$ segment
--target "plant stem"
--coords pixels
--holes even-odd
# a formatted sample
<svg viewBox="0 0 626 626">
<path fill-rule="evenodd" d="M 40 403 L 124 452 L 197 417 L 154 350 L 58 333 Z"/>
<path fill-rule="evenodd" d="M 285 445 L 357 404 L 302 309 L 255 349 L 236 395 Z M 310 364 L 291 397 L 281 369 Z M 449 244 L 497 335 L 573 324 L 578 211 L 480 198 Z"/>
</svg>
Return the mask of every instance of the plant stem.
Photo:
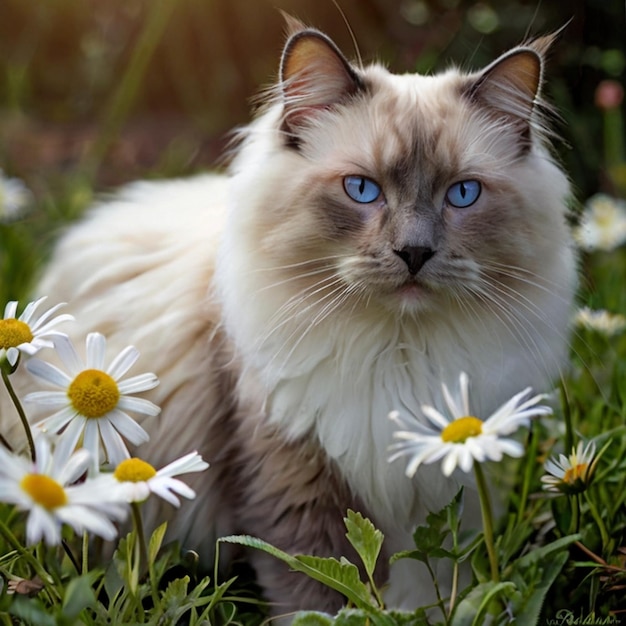
<svg viewBox="0 0 626 626">
<path fill-rule="evenodd" d="M 493 532 L 493 523 L 490 499 L 488 490 L 484 475 L 479 463 L 474 463 L 474 468 L 479 496 L 483 525 L 483 534 L 490 564 L 492 579 L 495 583 L 499 581 L 499 573 L 498 562 L 495 548 Z"/>
<path fill-rule="evenodd" d="M 436 593 L 437 603 L 440 608 L 445 619 L 447 619 L 444 602 L 441 596 L 440 589 L 438 583 L 437 578 L 427 557 L 424 562 L 428 570 L 434 585 Z"/>
<path fill-rule="evenodd" d="M 82 556 L 82 574 L 84 575 L 89 572 L 89 538 L 88 534 L 85 530 L 83 533 Z"/>
<path fill-rule="evenodd" d="M 36 452 L 33 438 L 29 423 L 25 413 L 9 379 L 9 377 L 4 368 L 0 368 L 2 374 L 2 378 L 13 403 L 15 406 L 25 431 L 33 463 L 36 463 Z"/>
<path fill-rule="evenodd" d="M 459 564 L 457 560 L 454 561 L 452 576 L 452 586 L 450 595 L 449 608 L 449 617 L 451 617 L 454 609 L 458 588 L 459 568 Z"/>
<path fill-rule="evenodd" d="M 57 601 L 62 600 L 54 585 L 54 581 L 51 575 L 46 571 L 38 560 L 32 555 L 30 551 L 24 548 L 3 521 L 0 521 L 0 533 L 9 544 L 17 551 L 20 556 L 26 560 L 40 579 L 51 596 Z"/>
<path fill-rule="evenodd" d="M 79 576 L 81 574 L 81 570 L 79 565 L 70 547 L 65 539 L 62 539 L 61 542 L 63 549 L 76 571 Z"/>
<path fill-rule="evenodd" d="M 146 540 L 142 520 L 140 505 L 136 502 L 132 502 L 131 507 L 134 525 L 137 536 L 137 540 L 139 544 L 139 551 L 140 565 L 139 570 L 140 572 L 143 566 L 147 567 L 149 566 Z"/>
<path fill-rule="evenodd" d="M 580 511 L 580 503 L 579 494 L 569 496 L 571 510 L 570 534 L 578 533 L 579 529 Z"/>
<path fill-rule="evenodd" d="M 13 448 L 2 434 L 0 434 L 0 444 L 4 446 L 9 452 L 13 452 Z"/>
</svg>

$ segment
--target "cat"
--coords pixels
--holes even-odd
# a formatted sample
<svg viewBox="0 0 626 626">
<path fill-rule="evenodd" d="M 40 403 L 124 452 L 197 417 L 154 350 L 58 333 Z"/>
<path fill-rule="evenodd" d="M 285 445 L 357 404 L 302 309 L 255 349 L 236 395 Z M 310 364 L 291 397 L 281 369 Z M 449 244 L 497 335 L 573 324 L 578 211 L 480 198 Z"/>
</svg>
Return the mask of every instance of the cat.
<svg viewBox="0 0 626 626">
<path fill-rule="evenodd" d="M 552 155 L 541 89 L 550 36 L 511 49 L 482 70 L 468 73 L 452 68 L 438 75 L 393 74 L 377 63 L 364 67 L 351 63 L 327 35 L 289 19 L 289 33 L 281 58 L 279 79 L 252 122 L 237 134 L 238 144 L 227 174 L 206 174 L 185 180 L 135 183 L 93 209 L 85 219 L 63 235 L 36 291 L 67 304 L 77 321 L 65 328 L 78 344 L 94 329 L 106 335 L 111 356 L 132 343 L 142 352 L 138 368 L 157 373 L 161 385 L 144 395 L 162 408 L 161 415 L 142 420 L 152 439 L 136 452 L 157 467 L 197 448 L 212 468 L 185 478 L 198 495 L 175 512 L 167 504 L 149 515 L 156 523 L 169 516 L 169 532 L 210 562 L 217 537 L 237 532 L 254 535 L 290 552 L 354 558 L 342 520 L 349 507 L 367 515 L 386 536 L 384 555 L 411 547 L 411 532 L 430 510 L 444 506 L 457 491 L 457 481 L 443 478 L 438 465 L 423 466 L 412 481 L 405 476 L 403 461 L 387 462 L 394 426 L 387 416 L 393 410 L 420 418 L 422 404 L 441 405 L 441 382 L 456 389 L 461 371 L 469 374 L 474 414 L 484 416 L 528 385 L 539 391 L 548 390 L 567 360 L 567 326 L 576 286 L 576 262 L 566 218 L 570 182 Z M 247 554 L 275 614 L 303 608 L 336 611 L 342 598 L 258 551 Z M 430 585 L 420 583 L 420 563 L 392 567 L 387 600 L 394 607 L 430 601 Z"/>
</svg>

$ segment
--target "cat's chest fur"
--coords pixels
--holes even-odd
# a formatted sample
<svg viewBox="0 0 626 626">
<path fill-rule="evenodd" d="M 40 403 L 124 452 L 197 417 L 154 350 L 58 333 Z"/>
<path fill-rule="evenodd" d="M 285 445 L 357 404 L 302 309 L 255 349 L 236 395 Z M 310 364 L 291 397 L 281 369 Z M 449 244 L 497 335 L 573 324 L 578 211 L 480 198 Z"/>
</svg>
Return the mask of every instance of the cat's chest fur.
<svg viewBox="0 0 626 626">
<path fill-rule="evenodd" d="M 265 420 L 278 427 L 287 439 L 314 438 L 337 465 L 350 486 L 387 531 L 408 533 L 431 510 L 435 510 L 451 497 L 459 485 L 453 480 L 445 480 L 437 467 L 424 467 L 412 481 L 404 475 L 404 465 L 400 460 L 390 465 L 388 449 L 397 425 L 387 417 L 391 410 L 426 421 L 421 414 L 423 404 L 442 406 L 441 382 L 455 390 L 460 371 L 468 372 L 475 384 L 472 389 L 471 409 L 483 418 L 526 385 L 540 386 L 545 379 L 545 370 L 530 365 L 538 360 L 546 367 L 555 367 L 554 332 L 550 327 L 536 320 L 523 331 L 533 339 L 522 344 L 508 324 L 494 316 L 469 317 L 451 302 L 446 309 L 434 312 L 430 318 L 395 315 L 376 307 L 319 323 L 302 326 L 297 318 L 271 327 L 276 315 L 257 316 L 253 323 L 230 318 L 227 326 L 238 338 L 244 364 L 240 387 L 245 396 L 249 375 L 263 388 Z M 257 312 L 264 311 L 262 287 L 257 302 Z"/>
</svg>

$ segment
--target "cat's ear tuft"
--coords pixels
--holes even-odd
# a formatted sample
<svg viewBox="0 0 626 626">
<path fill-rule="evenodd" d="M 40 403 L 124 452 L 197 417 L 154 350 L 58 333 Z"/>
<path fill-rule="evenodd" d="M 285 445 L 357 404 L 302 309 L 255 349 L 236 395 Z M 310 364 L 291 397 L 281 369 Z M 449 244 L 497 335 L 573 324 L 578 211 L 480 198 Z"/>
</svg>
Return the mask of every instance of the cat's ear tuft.
<svg viewBox="0 0 626 626">
<path fill-rule="evenodd" d="M 511 116 L 525 122 L 529 122 L 536 100 L 539 95 L 543 73 L 543 60 L 539 52 L 530 47 L 522 47 L 514 50 L 502 56 L 484 70 L 472 82 L 466 93 L 472 99 L 505 115 Z"/>
<path fill-rule="evenodd" d="M 537 39 L 527 44 L 514 49 L 503 55 L 477 75 L 473 76 L 464 94 L 470 99 L 488 110 L 497 118 L 503 120 L 508 128 L 515 132 L 521 145 L 526 149 L 530 146 L 533 128 L 541 133 L 546 132 L 541 108 L 545 109 L 545 104 L 541 101 L 540 96 L 543 79 L 545 54 L 555 38 L 550 36 Z"/>
<path fill-rule="evenodd" d="M 280 87 L 283 98 L 285 130 L 295 136 L 301 128 L 309 122 L 320 111 L 344 102 L 363 88 L 361 79 L 334 43 L 325 34 L 313 29 L 295 31 L 288 40 L 282 55 L 280 71 Z"/>
</svg>

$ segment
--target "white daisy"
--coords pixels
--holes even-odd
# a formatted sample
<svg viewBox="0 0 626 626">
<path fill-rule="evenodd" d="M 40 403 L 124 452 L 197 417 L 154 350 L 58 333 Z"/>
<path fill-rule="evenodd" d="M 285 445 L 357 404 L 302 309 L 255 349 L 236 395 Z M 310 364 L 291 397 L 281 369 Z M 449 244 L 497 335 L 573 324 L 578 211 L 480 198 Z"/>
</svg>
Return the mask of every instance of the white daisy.
<svg viewBox="0 0 626 626">
<path fill-rule="evenodd" d="M 531 417 L 552 413 L 549 407 L 537 404 L 545 397 L 540 394 L 529 399 L 530 387 L 517 394 L 498 409 L 484 421 L 472 415 L 469 408 L 468 377 L 463 372 L 460 376 L 460 393 L 458 398 L 454 398 L 446 386 L 442 385 L 445 402 L 452 419 L 447 418 L 433 406 L 422 406 L 422 412 L 435 428 L 422 424 L 415 417 L 410 421 L 404 421 L 396 410 L 388 416 L 402 427 L 411 429 L 394 432 L 394 437 L 400 441 L 390 446 L 390 463 L 402 456 L 411 457 L 406 470 L 407 477 L 413 477 L 421 464 L 428 464 L 443 459 L 442 468 L 444 476 L 450 476 L 457 466 L 466 473 L 472 469 L 474 461 L 481 462 L 486 460 L 501 461 L 503 454 L 515 457 L 523 456 L 524 448 L 518 441 L 502 437 L 514 433 L 520 426 L 528 424 Z"/>
<path fill-rule="evenodd" d="M 541 477 L 543 488 L 547 491 L 572 495 L 586 490 L 591 482 L 599 457 L 596 457 L 596 447 L 594 441 L 589 441 L 585 447 L 580 441 L 567 457 L 560 453 L 558 460 L 554 458 L 548 459 L 543 466 L 547 474 Z"/>
<path fill-rule="evenodd" d="M 576 314 L 574 320 L 576 324 L 590 330 L 610 336 L 620 333 L 626 329 L 626 316 L 619 314 L 614 314 L 602 309 L 600 310 L 593 310 L 587 307 L 582 307 Z"/>
<path fill-rule="evenodd" d="M 121 380 L 140 356 L 138 350 L 131 346 L 126 348 L 105 368 L 106 338 L 98 333 L 89 333 L 86 339 L 86 361 L 82 361 L 68 337 L 62 336 L 55 338 L 54 345 L 69 375 L 49 363 L 33 358 L 26 367 L 33 374 L 63 391 L 41 391 L 28 394 L 24 400 L 60 410 L 34 425 L 39 431 L 61 433 L 57 448 L 69 457 L 83 436 L 82 446 L 92 453 L 95 468 L 100 464 L 101 445 L 109 462 L 116 465 L 130 456 L 124 438 L 136 446 L 149 440 L 147 432 L 128 415 L 126 411 L 152 416 L 158 415 L 161 409 L 148 400 L 128 395 L 152 389 L 158 385 L 158 379 L 154 373 L 142 374 Z"/>
<path fill-rule="evenodd" d="M 61 529 L 63 524 L 69 525 L 78 533 L 86 531 L 110 540 L 118 534 L 112 520 L 121 521 L 127 516 L 127 506 L 110 492 L 98 488 L 96 482 L 88 480 L 75 486 L 71 484 L 84 474 L 90 462 L 90 455 L 85 449 L 79 450 L 68 458 L 57 449 L 52 454 L 50 442 L 43 434 L 35 439 L 36 462 L 10 452 L 0 446 L 0 500 L 17 506 L 19 510 L 29 511 L 26 527 L 26 540 L 30 545 L 43 539 L 49 546 L 61 543 Z"/>
<path fill-rule="evenodd" d="M 33 199 L 32 193 L 20 179 L 6 177 L 0 168 L 0 222 L 6 222 L 18 218 L 24 214 L 28 205 Z"/>
<path fill-rule="evenodd" d="M 596 194 L 588 200 L 579 224 L 574 230 L 573 234 L 576 241 L 581 247 L 589 251 L 597 250 L 610 251 L 622 245 L 626 240 L 626 203 L 621 200 L 615 199 L 605 194 Z"/>
<path fill-rule="evenodd" d="M 65 314 L 52 317 L 65 303 L 57 304 L 39 316 L 35 316 L 36 310 L 46 298 L 45 296 L 28 304 L 20 316 L 16 318 L 18 301 L 8 301 L 4 311 L 4 318 L 0 320 L 0 362 L 4 356 L 12 367 L 16 365 L 20 352 L 30 355 L 34 354 L 43 347 L 53 347 L 50 339 L 61 334 L 53 329 L 60 323 L 73 320 L 73 316 Z"/>
<path fill-rule="evenodd" d="M 195 493 L 187 484 L 173 477 L 188 473 L 203 471 L 210 466 L 197 452 L 192 452 L 176 460 L 157 471 L 154 467 L 142 459 L 136 458 L 127 459 L 121 462 L 112 474 L 102 475 L 102 479 L 108 479 L 118 484 L 127 502 L 143 502 L 153 493 L 177 507 L 181 504 L 177 495 L 190 499 L 195 498 Z"/>
</svg>

